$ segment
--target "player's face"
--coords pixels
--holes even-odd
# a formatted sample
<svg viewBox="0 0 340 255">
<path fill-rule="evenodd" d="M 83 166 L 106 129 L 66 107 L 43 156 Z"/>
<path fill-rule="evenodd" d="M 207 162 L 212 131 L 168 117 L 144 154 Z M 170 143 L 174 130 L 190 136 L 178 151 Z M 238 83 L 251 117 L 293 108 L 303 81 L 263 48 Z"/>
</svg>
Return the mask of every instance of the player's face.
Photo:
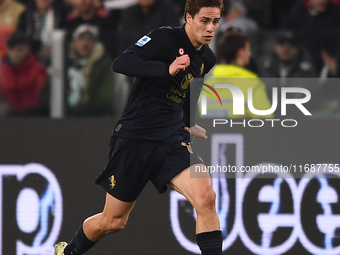
<svg viewBox="0 0 340 255">
<path fill-rule="evenodd" d="M 215 7 L 204 7 L 193 17 L 188 13 L 186 17 L 187 19 L 188 31 L 188 35 L 191 42 L 197 49 L 201 49 L 202 45 L 206 45 L 211 42 L 218 27 L 221 14 L 219 8 Z"/>
</svg>

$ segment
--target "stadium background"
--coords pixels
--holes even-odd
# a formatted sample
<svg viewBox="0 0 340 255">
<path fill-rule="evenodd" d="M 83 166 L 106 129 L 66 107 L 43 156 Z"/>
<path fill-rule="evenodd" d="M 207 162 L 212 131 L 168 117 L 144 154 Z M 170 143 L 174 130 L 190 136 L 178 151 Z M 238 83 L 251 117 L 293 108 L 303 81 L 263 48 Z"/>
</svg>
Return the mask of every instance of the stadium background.
<svg viewBox="0 0 340 255">
<path fill-rule="evenodd" d="M 56 207 L 62 206 L 62 220 L 60 232 L 56 241 L 72 239 L 74 232 L 78 229 L 80 222 L 90 215 L 101 211 L 104 201 L 104 191 L 94 184 L 95 177 L 104 168 L 107 161 L 109 137 L 116 120 L 109 118 L 88 118 L 55 120 L 41 119 L 14 119 L 0 120 L 0 165 L 2 200 L 0 211 L 2 226 L 0 235 L 2 247 L 0 255 L 19 254 L 16 247 L 19 240 L 28 246 L 43 245 L 54 230 L 52 226 Z M 280 165 L 315 163 L 339 163 L 337 149 L 338 143 L 336 126 L 340 124 L 338 120 L 315 119 L 299 121 L 298 127 L 294 128 L 271 127 L 265 128 L 221 127 L 215 130 L 219 134 L 234 134 L 242 139 L 241 148 L 244 166 L 270 162 Z M 172 193 L 168 191 L 160 196 L 152 185 L 148 185 L 137 202 L 125 230 L 119 233 L 104 238 L 87 254 L 193 254 L 184 248 L 176 238 L 171 226 L 170 203 Z M 328 211 L 320 199 L 321 182 L 312 179 L 301 192 L 301 213 L 297 217 L 302 231 L 311 242 L 309 247 L 301 245 L 301 233 L 297 235 L 289 249 L 285 252 L 273 251 L 266 254 L 312 254 L 306 250 L 314 245 L 320 248 L 323 252 L 314 254 L 340 254 L 331 247 L 338 247 L 340 243 L 336 236 L 340 225 L 338 218 L 340 213 L 340 205 L 338 201 L 340 190 L 338 178 L 329 178 L 323 198 L 330 197 Z M 2 171 L 9 165 L 26 165 L 31 163 L 38 163 L 48 168 L 55 176 L 61 188 L 62 198 L 62 205 L 57 204 L 49 210 L 47 224 L 44 237 L 39 242 L 34 241 L 44 224 L 41 210 L 32 215 L 31 205 L 22 205 L 19 196 L 22 190 L 29 188 L 42 195 L 47 180 L 38 175 L 29 174 L 21 180 Z M 260 213 L 270 213 L 270 204 L 259 201 L 259 193 L 262 187 L 274 184 L 275 177 L 265 179 L 251 179 L 249 186 L 245 187 L 241 205 L 243 209 L 241 221 L 249 238 L 259 246 L 263 245 L 263 233 L 259 226 L 257 218 Z M 178 209 L 172 217 L 179 218 L 180 230 L 188 240 L 194 241 L 194 219 L 191 206 L 182 201 L 178 201 Z M 235 227 L 235 196 L 242 188 L 236 185 L 237 179 L 231 177 L 228 181 L 228 190 L 230 205 L 227 223 L 229 233 Z M 283 182 L 279 191 L 280 205 L 280 213 L 294 213 L 296 209 L 293 204 L 296 194 L 290 190 L 288 185 Z M 254 254 L 238 232 L 223 254 Z M 294 227 L 279 227 L 272 234 L 270 248 L 284 243 L 298 224 L 294 223 Z M 336 233 L 330 239 L 318 229 L 317 217 L 324 214 Z M 211 139 L 195 146 L 198 151 L 211 146 Z M 236 149 L 232 149 L 228 158 L 237 157 Z M 29 224 L 39 218 L 35 228 Z M 203 120 L 202 126 L 212 124 L 207 120 Z M 205 156 L 206 165 L 210 162 L 209 156 Z M 299 186 L 302 180 L 292 179 Z M 19 214 L 26 219 L 20 221 Z M 210 138 L 215 134 L 209 134 Z"/>
<path fill-rule="evenodd" d="M 62 240 L 69 241 L 83 220 L 90 215 L 101 211 L 104 203 L 104 191 L 93 183 L 95 178 L 107 162 L 110 134 L 117 119 L 105 117 L 72 118 L 66 110 L 66 94 L 69 83 L 67 62 L 71 61 L 68 41 L 73 31 L 53 30 L 51 50 L 51 90 L 50 111 L 45 119 L 22 116 L 0 117 L 0 255 L 53 255 L 53 244 Z M 325 109 L 321 109 L 311 120 L 300 120 L 297 128 L 268 127 L 256 128 L 230 127 L 223 125 L 208 134 L 210 139 L 203 143 L 195 145 L 195 149 L 202 155 L 207 165 L 216 163 L 216 158 L 227 163 L 251 166 L 268 163 L 280 165 L 322 163 L 339 164 L 337 119 L 330 120 L 323 117 L 339 117 L 338 79 L 325 79 L 331 77 L 329 66 L 320 56 L 324 49 L 339 67 L 339 26 L 337 14 L 318 30 L 318 26 L 307 26 L 307 31 L 300 31 L 297 26 L 282 26 L 285 20 L 292 21 L 290 13 L 296 3 L 307 3 L 308 1 L 287 0 L 225 1 L 226 10 L 238 10 L 226 5 L 234 2 L 245 3 L 240 21 L 246 22 L 253 19 L 258 23 L 259 29 L 254 35 L 250 30 L 253 59 L 258 66 L 255 70 L 262 77 L 264 65 L 273 54 L 279 38 L 283 37 L 301 45 L 301 52 L 309 53 L 300 63 L 306 69 L 306 63 L 316 62 L 318 71 L 315 77 L 321 90 L 313 93 L 313 98 L 325 97 Z M 340 233 L 339 172 L 330 178 L 296 179 L 267 174 L 268 179 L 242 178 L 231 174 L 226 178 L 214 178 L 213 183 L 217 193 L 217 207 L 223 228 L 225 247 L 224 254 L 300 254 L 340 254 Z M 137 202 L 125 230 L 120 233 L 103 238 L 88 254 L 192 254 L 183 245 L 190 248 L 194 242 L 194 213 L 191 206 L 175 193 L 168 191 L 160 196 L 152 186 L 148 185 Z M 129 90 L 129 80 L 120 75 L 114 75 L 114 90 L 113 100 L 114 116 L 118 117 L 123 110 Z M 130 37 L 133 43 L 140 38 L 135 28 L 144 22 L 136 19 L 131 30 L 125 29 L 112 33 L 113 43 L 118 45 Z M 108 9 L 123 9 L 138 1 L 134 0 L 94 1 L 90 2 L 103 2 Z M 215 42 L 210 45 L 220 59 L 217 44 L 218 39 L 229 26 L 224 26 L 215 37 Z M 109 50 L 113 57 L 127 47 L 114 47 L 110 44 Z M 209 127 L 211 121 L 203 121 L 202 126 Z M 339 5 L 339 0 L 329 0 L 334 4 Z M 130 22 L 137 15 L 129 15 Z M 212 146 L 219 152 L 212 154 Z M 27 0 L 17 0 L 22 3 L 31 2 Z M 172 228 L 178 222 L 179 228 Z M 157 22 L 149 22 L 155 27 Z M 177 3 L 186 1 L 172 0 Z M 312 173 L 303 173 L 305 177 Z M 299 73 L 295 78 L 302 78 Z M 146 27 L 146 32 L 152 30 Z M 170 13 L 167 7 L 166 14 Z"/>
</svg>

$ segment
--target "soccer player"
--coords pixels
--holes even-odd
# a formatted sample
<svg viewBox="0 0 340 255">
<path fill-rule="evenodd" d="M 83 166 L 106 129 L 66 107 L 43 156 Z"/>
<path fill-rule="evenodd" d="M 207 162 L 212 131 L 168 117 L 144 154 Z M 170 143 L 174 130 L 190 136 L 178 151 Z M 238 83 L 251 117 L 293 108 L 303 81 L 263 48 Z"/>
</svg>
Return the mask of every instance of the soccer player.
<svg viewBox="0 0 340 255">
<path fill-rule="evenodd" d="M 223 9 L 223 0 L 187 0 L 185 11 L 185 24 L 181 27 L 161 27 L 144 36 L 115 60 L 112 67 L 113 71 L 130 76 L 137 77 L 132 91 L 129 97 L 125 111 L 118 121 L 111 138 L 110 153 L 110 160 L 103 172 L 97 177 L 96 182 L 106 190 L 106 200 L 103 212 L 86 219 L 69 244 L 62 242 L 55 246 L 55 255 L 76 255 L 85 253 L 105 235 L 123 230 L 136 200 L 146 184 L 150 179 L 159 192 L 165 192 L 168 184 L 186 197 L 196 210 L 197 215 L 196 230 L 197 243 L 203 255 L 220 255 L 222 251 L 222 236 L 215 207 L 215 194 L 209 174 L 203 178 L 190 178 L 190 165 L 203 164 L 198 155 L 192 151 L 190 144 L 190 135 L 197 140 L 203 140 L 207 138 L 205 129 L 196 125 L 190 126 L 190 86 L 190 82 L 193 77 L 203 77 L 215 65 L 216 57 L 207 45 L 211 42 L 217 28 Z"/>
</svg>

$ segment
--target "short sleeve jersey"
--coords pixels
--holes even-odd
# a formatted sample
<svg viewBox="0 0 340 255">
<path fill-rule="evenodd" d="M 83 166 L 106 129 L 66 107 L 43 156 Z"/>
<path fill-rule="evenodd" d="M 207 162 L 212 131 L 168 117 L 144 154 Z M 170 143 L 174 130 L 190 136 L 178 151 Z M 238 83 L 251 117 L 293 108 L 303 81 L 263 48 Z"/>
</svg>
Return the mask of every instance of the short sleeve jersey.
<svg viewBox="0 0 340 255">
<path fill-rule="evenodd" d="M 135 139 L 152 140 L 164 140 L 179 129 L 189 125 L 190 122 L 187 117 L 183 119 L 183 108 L 185 112 L 189 108 L 184 105 L 190 105 L 190 86 L 194 78 L 203 78 L 216 63 L 216 56 L 206 44 L 198 51 L 191 43 L 185 31 L 185 24 L 181 27 L 162 27 L 155 30 L 144 36 L 134 45 L 130 47 L 119 57 L 115 61 L 113 65 L 113 70 L 115 71 L 115 63 L 120 57 L 125 71 L 120 72 L 130 75 L 137 76 L 133 88 L 129 97 L 125 111 L 118 121 L 114 131 L 115 136 Z M 176 58 L 187 53 L 190 59 L 190 66 L 183 71 L 179 71 L 173 78 L 169 73 L 169 66 Z M 124 54 L 132 54 L 143 61 L 124 63 Z"/>
</svg>

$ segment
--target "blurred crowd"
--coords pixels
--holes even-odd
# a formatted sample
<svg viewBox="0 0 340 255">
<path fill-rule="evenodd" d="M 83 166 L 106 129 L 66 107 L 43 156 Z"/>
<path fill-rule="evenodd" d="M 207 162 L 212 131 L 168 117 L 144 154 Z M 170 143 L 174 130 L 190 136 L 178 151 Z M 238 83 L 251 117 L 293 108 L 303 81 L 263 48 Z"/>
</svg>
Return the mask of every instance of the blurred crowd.
<svg viewBox="0 0 340 255">
<path fill-rule="evenodd" d="M 50 116 L 51 79 L 55 74 L 51 66 L 53 62 L 51 55 L 53 43 L 52 38 L 53 31 L 62 29 L 66 31 L 65 92 L 65 116 L 115 116 L 121 113 L 122 105 L 125 101 L 133 80 L 116 78 L 111 69 L 112 60 L 144 35 L 159 26 L 181 26 L 184 22 L 183 16 L 185 0 L 136 0 L 128 5 L 110 9 L 106 7 L 117 0 L 0 0 L 0 117 L 19 116 Z M 247 78 L 252 80 L 244 86 L 253 88 L 254 107 L 258 109 L 270 109 L 272 98 L 272 87 L 304 87 L 318 97 L 311 106 L 321 116 L 335 116 L 340 113 L 340 85 L 336 82 L 340 75 L 340 0 L 225 0 L 225 10 L 213 43 L 210 45 L 218 57 L 218 62 L 207 79 L 213 84 L 215 78 Z M 226 112 L 231 112 L 227 108 L 214 110 L 212 105 L 213 113 L 208 115 L 225 116 Z M 231 95 L 227 93 L 221 98 L 229 103 Z M 300 78 L 311 78 L 312 82 L 302 82 Z M 275 77 L 273 85 L 267 81 Z M 262 116 L 270 119 L 273 115 Z M 255 117 L 250 114 L 242 117 Z"/>
</svg>

